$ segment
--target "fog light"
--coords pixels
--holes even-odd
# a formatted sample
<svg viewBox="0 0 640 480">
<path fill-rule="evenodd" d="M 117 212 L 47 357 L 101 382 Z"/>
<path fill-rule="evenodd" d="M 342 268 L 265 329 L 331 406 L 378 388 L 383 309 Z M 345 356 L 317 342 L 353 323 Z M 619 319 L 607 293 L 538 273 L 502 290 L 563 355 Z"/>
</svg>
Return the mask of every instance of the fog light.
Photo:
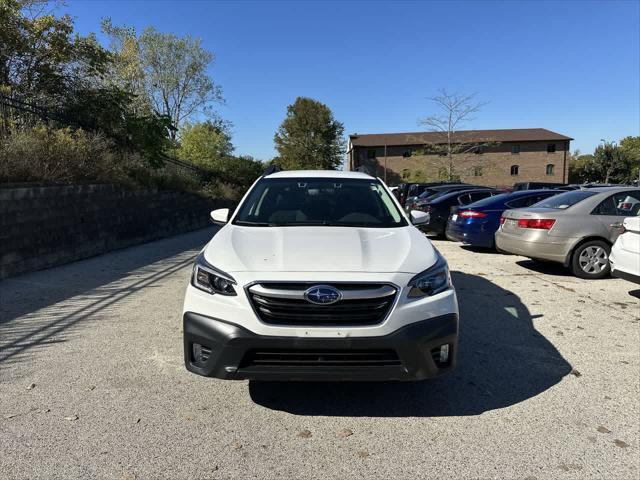
<svg viewBox="0 0 640 480">
<path fill-rule="evenodd" d="M 203 359 L 202 350 L 202 345 L 197 343 L 193 343 L 192 345 L 192 349 L 193 357 L 194 361 L 198 363 L 202 363 Z"/>
<path fill-rule="evenodd" d="M 448 362 L 449 356 L 449 344 L 445 344 L 440 347 L 439 359 L 439 363 L 443 364 Z"/>
</svg>

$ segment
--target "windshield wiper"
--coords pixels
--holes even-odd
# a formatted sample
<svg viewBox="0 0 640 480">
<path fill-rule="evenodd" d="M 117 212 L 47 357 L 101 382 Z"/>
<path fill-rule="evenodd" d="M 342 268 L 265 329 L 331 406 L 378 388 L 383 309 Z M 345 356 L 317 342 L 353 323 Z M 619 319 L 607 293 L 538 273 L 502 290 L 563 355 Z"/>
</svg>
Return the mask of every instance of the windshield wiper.
<svg viewBox="0 0 640 480">
<path fill-rule="evenodd" d="M 269 226 L 279 227 L 294 226 L 333 226 L 332 222 L 324 221 L 304 221 L 302 222 L 282 222 L 284 223 L 273 222 L 269 223 Z"/>
<path fill-rule="evenodd" d="M 235 223 L 236 225 L 245 226 L 255 226 L 264 227 L 273 226 L 272 224 L 265 222 L 256 222 L 250 221 L 236 220 Z"/>
</svg>

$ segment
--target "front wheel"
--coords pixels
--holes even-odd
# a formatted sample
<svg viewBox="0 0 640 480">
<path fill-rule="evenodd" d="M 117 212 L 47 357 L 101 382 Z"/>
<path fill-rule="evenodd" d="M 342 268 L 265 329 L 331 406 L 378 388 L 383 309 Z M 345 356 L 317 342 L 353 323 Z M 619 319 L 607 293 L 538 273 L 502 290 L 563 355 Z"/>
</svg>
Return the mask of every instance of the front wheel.
<svg viewBox="0 0 640 480">
<path fill-rule="evenodd" d="M 574 275 L 580 278 L 589 279 L 600 279 L 609 275 L 610 271 L 609 257 L 610 251 L 610 247 L 606 242 L 598 240 L 585 242 L 585 243 L 577 247 L 572 256 L 571 266 L 571 270 Z"/>
</svg>

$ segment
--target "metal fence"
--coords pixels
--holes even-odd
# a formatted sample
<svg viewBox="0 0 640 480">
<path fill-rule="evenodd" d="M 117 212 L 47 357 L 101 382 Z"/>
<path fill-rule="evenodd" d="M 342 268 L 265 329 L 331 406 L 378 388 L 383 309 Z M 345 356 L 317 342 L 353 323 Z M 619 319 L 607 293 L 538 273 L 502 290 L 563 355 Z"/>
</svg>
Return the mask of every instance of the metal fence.
<svg viewBox="0 0 640 480">
<path fill-rule="evenodd" d="M 68 124 L 72 123 L 61 111 L 50 105 L 47 105 L 43 99 L 27 99 L 16 96 L 8 96 L 0 93 L 0 135 L 7 135 L 13 130 L 21 128 L 30 127 L 43 122 L 48 124 L 53 121 L 63 124 Z"/>
</svg>

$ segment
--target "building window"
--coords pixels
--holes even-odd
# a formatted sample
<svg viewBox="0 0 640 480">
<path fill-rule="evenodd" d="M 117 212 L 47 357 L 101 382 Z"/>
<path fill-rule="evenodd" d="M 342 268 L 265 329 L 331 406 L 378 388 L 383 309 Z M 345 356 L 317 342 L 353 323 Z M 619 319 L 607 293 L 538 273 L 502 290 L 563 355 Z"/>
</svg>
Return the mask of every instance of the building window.
<svg viewBox="0 0 640 480">
<path fill-rule="evenodd" d="M 367 158 L 370 159 L 375 159 L 376 157 L 376 150 L 374 149 L 368 149 L 367 152 Z"/>
<path fill-rule="evenodd" d="M 548 164 L 546 167 L 546 175 L 554 175 L 554 165 L 552 164 Z"/>
<path fill-rule="evenodd" d="M 511 150 L 511 154 L 515 155 L 520 153 L 520 145 L 512 145 Z"/>
<path fill-rule="evenodd" d="M 410 149 L 408 149 L 403 152 L 403 157 L 407 158 L 412 156 L 412 150 Z"/>
<path fill-rule="evenodd" d="M 477 177 L 482 176 L 482 167 L 480 166 L 474 166 L 473 169 L 473 176 Z"/>
<path fill-rule="evenodd" d="M 548 144 L 547 147 L 547 153 L 555 153 L 556 151 L 556 144 Z"/>
<path fill-rule="evenodd" d="M 510 170 L 510 174 L 513 176 L 517 176 L 519 173 L 519 166 L 517 165 L 512 165 Z"/>
</svg>

